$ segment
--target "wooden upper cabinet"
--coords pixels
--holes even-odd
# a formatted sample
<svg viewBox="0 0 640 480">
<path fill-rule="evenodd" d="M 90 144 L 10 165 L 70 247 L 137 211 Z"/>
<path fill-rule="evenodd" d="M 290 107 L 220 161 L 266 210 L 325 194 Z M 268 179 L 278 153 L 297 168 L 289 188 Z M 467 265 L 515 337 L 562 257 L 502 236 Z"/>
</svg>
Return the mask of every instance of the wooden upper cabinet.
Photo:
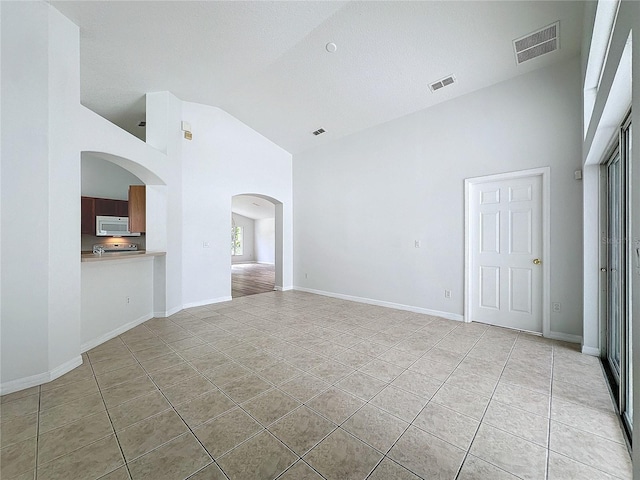
<svg viewBox="0 0 640 480">
<path fill-rule="evenodd" d="M 131 185 L 129 188 L 128 198 L 129 196 L 128 206 L 129 228 L 130 232 L 138 232 L 142 233 L 146 231 L 146 185 Z"/>
<path fill-rule="evenodd" d="M 117 200 L 102 198 L 95 198 L 95 216 L 118 216 L 117 211 Z"/>
<path fill-rule="evenodd" d="M 95 198 L 95 215 L 100 216 L 109 216 L 124 217 L 128 216 L 128 200 L 120 200 L 100 198 Z"/>
<path fill-rule="evenodd" d="M 129 212 L 128 204 L 128 200 L 115 200 L 115 202 L 116 216 L 121 217 L 127 217 Z"/>
<path fill-rule="evenodd" d="M 95 199 L 91 197 L 81 197 L 81 234 L 96 235 L 95 206 Z"/>
<path fill-rule="evenodd" d="M 81 234 L 96 235 L 96 216 L 106 216 L 127 217 L 129 214 L 128 200 L 119 200 L 102 198 L 88 197 L 81 197 Z"/>
</svg>

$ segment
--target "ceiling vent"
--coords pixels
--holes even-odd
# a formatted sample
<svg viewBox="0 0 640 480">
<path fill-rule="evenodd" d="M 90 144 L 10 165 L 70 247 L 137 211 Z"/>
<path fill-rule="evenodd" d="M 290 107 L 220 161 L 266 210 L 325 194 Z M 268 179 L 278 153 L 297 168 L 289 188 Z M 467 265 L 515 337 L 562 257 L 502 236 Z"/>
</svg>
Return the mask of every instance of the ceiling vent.
<svg viewBox="0 0 640 480">
<path fill-rule="evenodd" d="M 516 63 L 519 65 L 527 61 L 558 49 L 559 47 L 559 22 L 555 22 L 554 24 L 550 25 L 519 39 L 513 41 L 516 58 Z"/>
<path fill-rule="evenodd" d="M 322 134 L 326 132 L 325 131 L 323 128 L 321 128 L 317 130 L 313 132 L 312 131 L 313 135 L 317 136 Z"/>
<path fill-rule="evenodd" d="M 440 89 L 452 84 L 455 82 L 455 77 L 452 75 L 450 75 L 437 81 L 429 85 L 430 90 L 433 92 Z"/>
</svg>

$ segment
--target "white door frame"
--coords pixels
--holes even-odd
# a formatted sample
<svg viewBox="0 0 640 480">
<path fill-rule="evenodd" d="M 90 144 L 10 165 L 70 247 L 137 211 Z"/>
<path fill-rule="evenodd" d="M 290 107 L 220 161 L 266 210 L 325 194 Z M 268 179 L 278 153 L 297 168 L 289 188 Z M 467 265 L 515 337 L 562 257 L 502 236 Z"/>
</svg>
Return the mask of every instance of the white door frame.
<svg viewBox="0 0 640 480">
<path fill-rule="evenodd" d="M 543 269 L 542 308 L 542 335 L 547 338 L 550 333 L 550 217 L 550 166 L 504 173 L 465 179 L 465 288 L 464 311 L 464 322 L 471 322 L 470 314 L 471 306 L 471 260 L 472 254 L 470 242 L 471 224 L 470 212 L 471 204 L 471 189 L 474 185 L 491 182 L 534 176 L 541 176 L 542 186 L 542 265 Z"/>
</svg>

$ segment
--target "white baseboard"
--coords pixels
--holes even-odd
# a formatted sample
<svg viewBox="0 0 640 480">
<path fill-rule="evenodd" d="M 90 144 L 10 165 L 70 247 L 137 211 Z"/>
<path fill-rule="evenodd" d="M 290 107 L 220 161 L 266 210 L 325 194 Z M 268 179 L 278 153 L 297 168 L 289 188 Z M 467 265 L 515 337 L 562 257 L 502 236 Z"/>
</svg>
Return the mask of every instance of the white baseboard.
<svg viewBox="0 0 640 480">
<path fill-rule="evenodd" d="M 183 309 L 183 307 L 182 306 L 178 306 L 170 309 L 166 311 L 162 311 L 154 312 L 153 315 L 156 318 L 165 318 L 177 313 Z"/>
<path fill-rule="evenodd" d="M 325 296 L 362 303 L 390 308 L 418 313 L 426 314 L 456 321 L 464 321 L 463 315 L 429 309 L 407 305 L 384 301 L 330 292 L 302 287 L 294 286 L 293 289 L 296 290 Z"/>
<path fill-rule="evenodd" d="M 546 337 L 551 339 L 573 343 L 577 343 L 582 344 L 582 336 L 553 331 L 549 331 Z"/>
<path fill-rule="evenodd" d="M 194 302 L 189 303 L 182 306 L 182 309 L 184 309 L 201 306 L 218 303 L 224 302 L 233 300 L 231 296 L 224 296 L 226 297 L 222 297 L 211 299 L 210 299 Z"/>
<path fill-rule="evenodd" d="M 123 333 L 131 329 L 152 318 L 153 318 L 153 314 L 145 314 L 137 319 L 127 323 L 101 336 L 83 343 L 81 346 L 81 352 L 83 353 Z"/>
<path fill-rule="evenodd" d="M 599 357 L 601 353 L 599 348 L 586 346 L 582 346 L 582 353 L 587 355 Z"/>
<path fill-rule="evenodd" d="M 277 286 L 275 286 L 274 289 L 276 291 L 289 291 L 294 290 L 294 287 L 290 286 L 283 287 Z"/>
<path fill-rule="evenodd" d="M 82 356 L 77 356 L 50 371 L 35 375 L 6 382 L 0 384 L 0 395 L 4 395 L 19 391 L 28 388 L 46 383 L 52 381 L 69 372 L 83 363 Z"/>
</svg>

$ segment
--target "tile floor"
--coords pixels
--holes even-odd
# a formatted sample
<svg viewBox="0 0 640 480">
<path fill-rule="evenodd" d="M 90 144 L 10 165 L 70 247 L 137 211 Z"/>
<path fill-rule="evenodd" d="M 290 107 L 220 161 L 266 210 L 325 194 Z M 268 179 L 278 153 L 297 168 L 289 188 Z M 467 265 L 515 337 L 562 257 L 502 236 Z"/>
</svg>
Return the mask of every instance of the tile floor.
<svg viewBox="0 0 640 480">
<path fill-rule="evenodd" d="M 92 479 L 245 479 L 249 480 L 360 479 L 607 479 L 631 477 L 631 464 L 597 359 L 577 353 L 576 347 L 481 324 L 464 324 L 429 316 L 295 292 L 273 292 L 183 311 L 167 319 L 153 319 L 84 354 L 84 364 L 54 382 L 1 397 L 1 479 Z"/>
</svg>

